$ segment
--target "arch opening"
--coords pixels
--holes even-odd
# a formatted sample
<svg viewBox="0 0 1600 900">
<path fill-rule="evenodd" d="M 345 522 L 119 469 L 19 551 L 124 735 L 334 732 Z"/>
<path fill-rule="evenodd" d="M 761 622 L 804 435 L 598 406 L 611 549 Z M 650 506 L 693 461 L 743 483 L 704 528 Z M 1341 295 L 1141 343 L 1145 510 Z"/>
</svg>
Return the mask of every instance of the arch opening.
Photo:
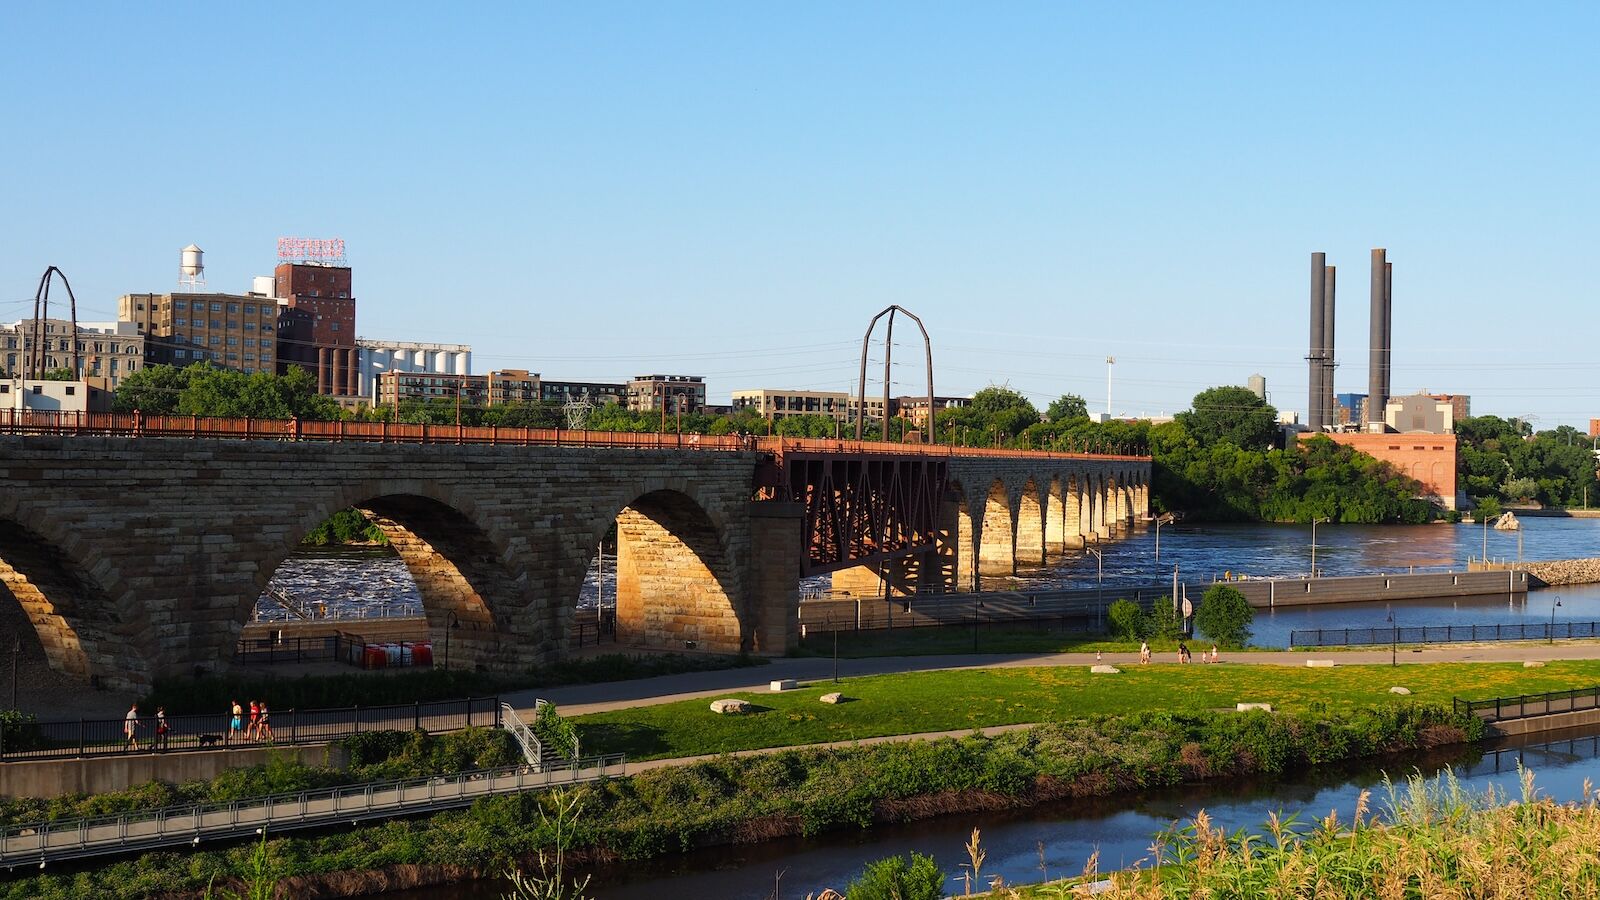
<svg viewBox="0 0 1600 900">
<path fill-rule="evenodd" d="M 129 652 L 128 626 L 109 596 L 60 547 L 30 529 L 10 520 L 0 520 L 0 634 L 14 635 L 18 641 L 18 683 L 30 697 L 43 700 L 59 689 L 75 690 L 90 682 L 121 689 L 147 684 L 150 675 L 145 655 Z M 11 645 L 0 649 L 10 653 Z"/>
<path fill-rule="evenodd" d="M 1015 553 L 1017 566 L 1039 567 L 1043 565 L 1045 557 L 1045 526 L 1048 495 L 1042 494 L 1038 482 L 1031 476 L 1025 483 L 1019 500 L 1016 526 L 1016 548 Z"/>
<path fill-rule="evenodd" d="M 984 503 L 981 533 L 981 548 L 978 564 L 978 575 L 983 576 L 1010 576 L 1015 574 L 1016 556 L 1015 512 L 1011 502 L 1010 493 L 1004 483 L 997 479 L 991 485 Z"/>
</svg>

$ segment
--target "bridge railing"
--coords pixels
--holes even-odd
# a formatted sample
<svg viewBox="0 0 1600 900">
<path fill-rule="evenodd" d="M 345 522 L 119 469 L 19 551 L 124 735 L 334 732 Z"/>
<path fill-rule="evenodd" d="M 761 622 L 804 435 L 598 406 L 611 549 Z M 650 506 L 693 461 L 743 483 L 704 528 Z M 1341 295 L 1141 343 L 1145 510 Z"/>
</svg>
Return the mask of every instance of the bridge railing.
<svg viewBox="0 0 1600 900">
<path fill-rule="evenodd" d="M 1453 697 L 1453 707 L 1457 712 L 1478 716 L 1488 722 L 1511 720 L 1569 712 L 1600 709 L 1600 685 L 1589 688 L 1479 700 L 1466 700 Z"/>
<path fill-rule="evenodd" d="M 113 756 L 136 752 L 181 752 L 322 743 L 365 732 L 388 730 L 446 732 L 473 726 L 499 726 L 500 706 L 496 696 L 382 706 L 300 710 L 270 710 L 271 741 L 258 740 L 242 731 L 249 727 L 248 714 L 241 720 L 241 731 L 233 731 L 230 714 L 167 716 L 167 734 L 157 734 L 157 718 L 142 714 L 133 724 L 137 747 L 126 736 L 127 721 L 123 718 L 13 723 L 0 723 L 0 760 Z"/>
<path fill-rule="evenodd" d="M 188 438 L 286 441 L 584 447 L 608 449 L 668 449 L 740 452 L 912 455 L 946 457 L 1002 457 L 1146 461 L 1148 456 L 1056 452 L 884 442 L 650 432 L 640 433 L 492 426 L 443 425 L 410 423 L 258 419 L 125 413 L 69 412 L 0 409 L 0 434 Z"/>
<path fill-rule="evenodd" d="M 0 864 L 10 865 L 145 850 L 161 846 L 196 845 L 202 840 L 218 840 L 266 831 L 283 830 L 463 806 L 478 797 L 532 790 L 556 785 L 592 781 L 626 774 L 626 758 L 621 753 L 559 762 L 540 769 L 525 765 L 341 786 L 237 800 L 140 810 L 109 816 L 40 822 L 0 827 Z"/>
</svg>

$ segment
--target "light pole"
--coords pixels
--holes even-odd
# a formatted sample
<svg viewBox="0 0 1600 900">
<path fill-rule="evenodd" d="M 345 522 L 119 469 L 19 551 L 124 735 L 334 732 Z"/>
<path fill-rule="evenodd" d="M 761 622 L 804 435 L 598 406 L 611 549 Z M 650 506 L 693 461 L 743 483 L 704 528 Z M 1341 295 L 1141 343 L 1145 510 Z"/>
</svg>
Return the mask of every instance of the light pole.
<svg viewBox="0 0 1600 900">
<path fill-rule="evenodd" d="M 1170 524 L 1175 520 L 1173 514 L 1169 512 L 1158 516 L 1155 521 L 1156 530 L 1155 535 L 1155 548 L 1154 555 L 1156 563 L 1159 563 L 1160 541 L 1160 529 L 1163 524 Z"/>
<path fill-rule="evenodd" d="M 450 670 L 450 648 L 451 634 L 452 630 L 459 628 L 459 618 L 454 610 L 449 610 L 446 615 L 444 658 L 446 672 Z"/>
<path fill-rule="evenodd" d="M 1103 556 L 1102 552 L 1093 548 L 1086 548 L 1088 552 L 1094 555 L 1097 561 L 1097 626 L 1100 631 L 1104 631 L 1103 578 Z"/>
<path fill-rule="evenodd" d="M 1327 523 L 1331 520 L 1325 517 L 1321 518 L 1314 517 L 1312 522 L 1311 535 L 1311 578 L 1317 578 L 1316 557 L 1316 526 L 1319 524 Z"/>
<path fill-rule="evenodd" d="M 1481 559 L 1486 566 L 1488 561 L 1487 552 L 1487 533 L 1491 519 L 1498 518 L 1485 516 L 1482 523 L 1483 545 L 1482 555 Z"/>
<path fill-rule="evenodd" d="M 1554 600 L 1552 607 L 1550 629 L 1548 637 L 1551 645 L 1554 643 L 1554 627 L 1556 614 L 1556 610 L 1562 606 L 1561 598 L 1558 594 Z"/>
<path fill-rule="evenodd" d="M 1391 667 L 1397 667 L 1397 654 L 1398 626 L 1392 608 L 1388 609 L 1387 620 L 1390 624 L 1391 628 Z"/>
<path fill-rule="evenodd" d="M 1114 356 L 1106 356 L 1107 370 L 1107 386 L 1106 409 L 1106 418 L 1109 420 L 1111 416 L 1112 406 L 1112 367 L 1115 363 Z"/>
</svg>

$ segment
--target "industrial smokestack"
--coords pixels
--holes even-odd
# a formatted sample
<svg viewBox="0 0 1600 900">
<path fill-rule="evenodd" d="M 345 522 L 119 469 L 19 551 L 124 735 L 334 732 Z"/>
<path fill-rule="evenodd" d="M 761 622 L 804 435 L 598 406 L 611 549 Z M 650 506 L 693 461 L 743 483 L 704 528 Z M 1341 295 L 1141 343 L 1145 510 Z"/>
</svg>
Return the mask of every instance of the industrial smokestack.
<svg viewBox="0 0 1600 900">
<path fill-rule="evenodd" d="M 1308 359 L 1308 398 L 1307 425 L 1312 431 L 1321 430 L 1324 421 L 1323 398 L 1325 391 L 1323 381 L 1325 374 L 1322 357 L 1326 342 L 1325 336 L 1326 260 L 1324 252 L 1314 252 L 1311 258 L 1310 335 Z"/>
<path fill-rule="evenodd" d="M 1383 386 L 1385 400 L 1392 396 L 1392 354 L 1393 348 L 1392 325 L 1392 263 L 1385 261 L 1384 301 Z"/>
<path fill-rule="evenodd" d="M 1385 249 L 1379 248 L 1371 250 L 1369 349 L 1368 409 L 1366 419 L 1368 425 L 1384 423 L 1384 411 L 1388 393 L 1386 369 L 1388 350 L 1388 268 Z"/>
<path fill-rule="evenodd" d="M 1323 383 L 1322 392 L 1323 427 L 1330 429 L 1336 424 L 1336 416 L 1334 400 L 1336 281 L 1336 266 L 1327 266 L 1325 272 L 1324 305 Z"/>
</svg>

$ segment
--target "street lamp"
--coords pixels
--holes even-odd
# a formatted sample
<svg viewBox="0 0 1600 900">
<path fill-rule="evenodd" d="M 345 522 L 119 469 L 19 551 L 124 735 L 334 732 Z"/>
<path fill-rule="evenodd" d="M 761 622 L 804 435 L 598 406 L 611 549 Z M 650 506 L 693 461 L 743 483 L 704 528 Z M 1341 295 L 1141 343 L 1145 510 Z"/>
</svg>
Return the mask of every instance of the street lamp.
<svg viewBox="0 0 1600 900">
<path fill-rule="evenodd" d="M 1107 372 L 1106 417 L 1108 421 L 1111 417 L 1112 405 L 1112 368 L 1115 363 L 1114 356 L 1106 356 Z"/>
<path fill-rule="evenodd" d="M 1316 558 L 1316 525 L 1330 522 L 1330 518 L 1318 518 L 1314 517 L 1311 526 L 1311 579 L 1317 577 Z"/>
<path fill-rule="evenodd" d="M 1390 624 L 1391 628 L 1391 667 L 1397 667 L 1397 654 L 1398 626 L 1392 608 L 1388 608 L 1387 620 Z"/>
<path fill-rule="evenodd" d="M 1561 598 L 1558 594 L 1554 600 L 1552 607 L 1550 629 L 1548 637 L 1551 645 L 1554 643 L 1554 627 L 1556 614 L 1556 610 L 1562 606 Z"/>
<path fill-rule="evenodd" d="M 1089 553 L 1093 554 L 1097 561 L 1097 626 L 1100 631 L 1104 631 L 1103 576 L 1103 556 L 1102 552 L 1093 548 L 1085 548 Z"/>
<path fill-rule="evenodd" d="M 1156 528 L 1155 535 L 1155 562 L 1159 564 L 1160 540 L 1160 529 L 1163 524 L 1170 524 L 1176 519 L 1172 513 L 1168 512 L 1161 515 L 1156 518 L 1155 523 Z"/>
<path fill-rule="evenodd" d="M 454 610 L 449 610 L 446 615 L 444 658 L 445 668 L 448 672 L 450 669 L 450 649 L 451 631 L 460 628 L 459 618 Z"/>
</svg>

